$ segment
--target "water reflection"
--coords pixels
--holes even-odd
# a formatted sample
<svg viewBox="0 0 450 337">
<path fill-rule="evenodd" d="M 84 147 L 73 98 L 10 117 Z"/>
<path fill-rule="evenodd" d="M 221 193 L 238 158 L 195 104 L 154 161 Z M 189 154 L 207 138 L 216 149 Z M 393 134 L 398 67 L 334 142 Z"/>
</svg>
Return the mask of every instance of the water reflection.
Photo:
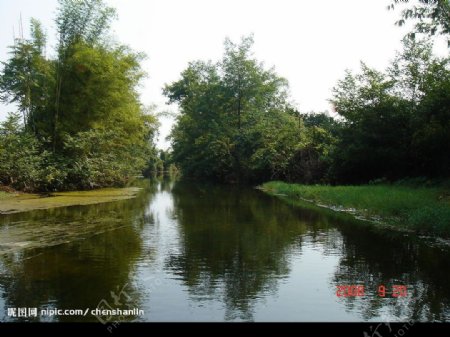
<svg viewBox="0 0 450 337">
<path fill-rule="evenodd" d="M 145 216 L 144 211 L 150 200 L 154 187 L 146 182 L 141 182 L 142 191 L 136 199 L 103 204 L 52 209 L 5 216 L 1 218 L 1 232 L 9 232 L 10 239 L 22 235 L 33 242 L 28 249 L 3 252 L 0 261 L 0 287 L 5 305 L 3 313 L 3 320 L 15 320 L 6 316 L 7 308 L 36 308 L 40 309 L 51 308 L 76 309 L 95 308 L 101 299 L 111 299 L 111 291 L 116 291 L 117 287 L 127 286 L 128 294 L 138 299 L 132 280 L 134 262 L 143 256 L 141 235 L 149 215 Z M 18 320 L 54 320 L 67 321 L 96 320 L 89 314 L 87 318 L 73 316 L 18 318 Z M 44 231 L 39 236 L 39 231 L 41 227 L 54 229 Z"/>
<path fill-rule="evenodd" d="M 367 290 L 366 295 L 362 300 L 358 300 L 350 298 L 345 299 L 347 309 L 360 312 L 364 320 L 379 316 L 394 317 L 400 320 L 431 321 L 444 321 L 450 319 L 450 274 L 448 270 L 450 263 L 450 255 L 447 249 L 420 243 L 415 239 L 399 233 L 372 231 L 359 227 L 340 225 L 343 240 L 342 255 L 333 280 L 334 284 L 364 284 Z M 384 285 L 388 291 L 392 293 L 392 287 L 399 284 L 408 286 L 408 297 L 398 299 L 389 294 L 384 298 L 379 295 L 377 290 L 380 285 Z"/>
<path fill-rule="evenodd" d="M 214 296 L 225 304 L 227 320 L 237 319 L 252 320 L 254 300 L 266 294 L 276 292 L 278 280 L 289 275 L 289 256 L 292 249 L 301 249 L 300 235 L 306 231 L 306 224 L 287 209 L 288 207 L 251 189 L 238 190 L 237 188 L 220 186 L 199 186 L 180 183 L 173 190 L 175 212 L 183 236 L 181 254 L 169 256 L 167 265 L 175 274 L 179 275 L 192 294 L 193 298 L 201 301 L 206 297 Z"/>
<path fill-rule="evenodd" d="M 450 317 L 450 251 L 446 249 L 428 245 L 422 240 L 402 234 L 379 230 L 334 213 L 288 203 L 253 189 L 163 180 L 149 182 L 145 180 L 138 182 L 143 189 L 136 199 L 104 204 L 46 210 L 0 217 L 0 290 L 0 320 L 15 320 L 7 315 L 7 308 L 28 307 L 74 309 L 95 308 L 103 298 L 114 308 L 119 307 L 113 296 L 118 289 L 124 287 L 134 306 L 146 311 L 143 317 L 126 317 L 132 321 L 215 321 L 234 320 L 257 321 L 344 321 L 395 320 L 448 321 Z M 382 284 L 388 288 L 395 284 L 408 285 L 409 296 L 403 299 L 377 296 L 377 287 Z M 363 284 L 366 290 L 365 297 L 341 298 L 336 296 L 336 285 Z M 31 320 L 98 321 L 94 316 L 40 317 Z"/>
<path fill-rule="evenodd" d="M 339 214 L 326 210 L 322 210 L 314 213 L 316 217 L 321 220 L 316 223 L 331 223 L 339 232 L 332 241 L 328 240 L 324 246 L 329 248 L 340 257 L 330 285 L 335 288 L 339 285 L 365 285 L 365 297 L 342 297 L 338 300 L 344 303 L 347 312 L 358 312 L 362 320 L 382 319 L 400 321 L 406 321 L 410 320 L 427 322 L 432 321 L 448 321 L 450 317 L 450 273 L 448 269 L 450 262 L 450 250 L 448 246 L 438 245 L 431 240 L 427 241 L 412 234 L 402 233 L 378 228 L 354 219 L 346 215 Z M 399 298 L 393 297 L 393 285 L 406 285 L 408 290 L 408 296 Z M 381 284 L 386 288 L 386 296 L 380 296 L 378 289 Z M 305 207 L 303 203 L 289 203 L 294 206 Z"/>
</svg>

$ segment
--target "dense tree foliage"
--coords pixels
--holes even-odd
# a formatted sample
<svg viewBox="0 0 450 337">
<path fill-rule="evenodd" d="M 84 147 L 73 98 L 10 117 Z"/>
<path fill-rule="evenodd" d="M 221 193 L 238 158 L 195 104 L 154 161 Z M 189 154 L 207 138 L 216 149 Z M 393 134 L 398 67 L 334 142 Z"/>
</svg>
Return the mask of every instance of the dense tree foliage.
<svg viewBox="0 0 450 337">
<path fill-rule="evenodd" d="M 398 55 L 386 72 L 379 72 L 362 64 L 360 73 L 356 75 L 349 73 L 335 87 L 333 101 L 337 111 L 343 118 L 340 129 L 339 139 L 332 156 L 332 175 L 334 180 L 342 182 L 366 182 L 373 179 L 384 178 L 391 180 L 414 176 L 448 177 L 450 173 L 450 121 L 449 58 L 442 59 L 432 56 L 430 44 L 404 39 L 404 51 Z"/>
<path fill-rule="evenodd" d="M 306 183 L 363 183 L 373 181 L 391 181 L 411 177 L 448 178 L 450 174 L 450 112 L 449 57 L 439 58 L 433 55 L 431 44 L 415 38 L 416 33 L 432 35 L 442 34 L 448 36 L 450 24 L 450 4 L 448 0 L 421 0 L 403 9 L 398 25 L 403 25 L 406 20 L 416 20 L 415 30 L 403 40 L 404 47 L 385 71 L 378 71 L 362 63 L 360 72 L 356 74 L 349 72 L 335 86 L 331 101 L 337 114 L 334 118 L 324 113 L 302 114 L 288 104 L 287 83 L 271 70 L 267 71 L 252 58 L 250 52 L 252 38 L 245 38 L 239 46 L 226 40 L 224 59 L 216 64 L 201 62 L 192 63 L 182 75 L 182 79 L 166 87 L 165 91 L 171 102 L 179 102 L 181 113 L 173 130 L 173 160 L 179 164 L 185 174 L 196 177 L 211 178 L 228 181 L 259 180 L 278 178 Z M 401 2 L 396 0 L 388 7 L 392 9 Z"/>
<path fill-rule="evenodd" d="M 347 72 L 334 88 L 331 100 L 337 115 L 332 117 L 325 113 L 300 113 L 289 101 L 287 81 L 255 59 L 252 53 L 253 37 L 245 37 L 238 44 L 226 39 L 223 58 L 217 62 L 194 61 L 183 71 L 179 80 L 165 86 L 164 91 L 170 103 L 178 103 L 180 110 L 171 133 L 172 151 L 157 151 L 152 141 L 158 125 L 156 116 L 141 105 L 136 88 L 144 74 L 140 66 L 142 55 L 112 41 L 108 36 L 109 26 L 116 13 L 101 0 L 61 0 L 55 21 L 59 39 L 53 57 L 48 57 L 46 51 L 46 37 L 39 22 L 32 19 L 30 39 L 16 39 L 0 74 L 0 97 L 4 102 L 16 104 L 18 110 L 0 125 L 0 182 L 24 190 L 49 190 L 87 188 L 124 184 L 133 175 L 182 170 L 184 176 L 228 182 L 256 182 L 271 179 L 279 179 L 307 183 L 362 183 L 374 180 L 395 180 L 407 177 L 450 177 L 450 59 L 434 57 L 430 44 L 417 39 L 404 38 L 404 47 L 385 71 L 379 71 L 362 63 L 360 73 Z M 418 20 L 417 33 L 448 34 L 448 1 L 420 1 L 418 6 L 405 9 L 402 20 L 413 18 Z"/>
<path fill-rule="evenodd" d="M 156 117 L 145 112 L 136 89 L 144 74 L 139 65 L 143 55 L 135 53 L 125 46 L 112 42 L 108 37 L 108 28 L 116 13 L 101 0 L 86 0 L 80 1 L 60 0 L 56 21 L 56 25 L 59 38 L 55 58 L 45 57 L 46 37 L 39 22 L 31 20 L 31 39 L 16 39 L 11 49 L 10 56 L 0 75 L 0 89 L 2 101 L 16 104 L 22 116 L 23 126 L 15 114 L 1 126 L 0 153 L 8 153 L 1 166 L 0 173 L 1 182 L 30 190 L 45 190 L 100 187 L 122 184 L 135 174 L 140 174 L 147 164 L 155 160 L 157 154 L 152 142 L 157 126 Z M 29 154 L 24 162 L 15 161 L 15 156 L 21 156 L 21 152 Z M 12 171 L 18 164 L 27 174 Z M 11 137 L 16 137 L 17 141 L 11 141 Z"/>
<path fill-rule="evenodd" d="M 275 74 L 273 69 L 268 70 L 251 56 L 252 37 L 246 37 L 238 45 L 229 40 L 225 40 L 225 53 L 223 59 L 216 63 L 199 61 L 190 63 L 189 67 L 181 74 L 181 79 L 165 87 L 164 91 L 170 101 L 178 103 L 180 107 L 180 114 L 171 135 L 173 143 L 173 160 L 178 163 L 184 174 L 189 176 L 215 179 L 232 182 L 281 177 L 285 175 L 293 153 L 291 149 L 302 143 L 305 137 L 303 123 L 290 112 L 292 110 L 287 99 L 287 81 Z"/>
<path fill-rule="evenodd" d="M 166 86 L 165 92 L 171 101 L 180 104 L 180 113 L 171 135 L 173 142 L 173 159 L 187 176 L 225 181 L 257 181 L 274 178 L 307 183 L 363 183 L 378 179 L 391 180 L 420 176 L 433 177 L 448 177 L 450 173 L 450 113 L 449 58 L 433 57 L 430 44 L 405 38 L 403 49 L 384 72 L 378 71 L 362 63 L 360 73 L 347 72 L 344 78 L 337 83 L 331 100 L 338 115 L 333 118 L 325 113 L 302 114 L 290 105 L 287 96 L 287 83 L 272 70 L 267 70 L 251 56 L 252 38 L 245 38 L 238 46 L 227 40 L 225 44 L 225 54 L 221 62 L 193 62 L 182 74 L 180 80 Z"/>
</svg>

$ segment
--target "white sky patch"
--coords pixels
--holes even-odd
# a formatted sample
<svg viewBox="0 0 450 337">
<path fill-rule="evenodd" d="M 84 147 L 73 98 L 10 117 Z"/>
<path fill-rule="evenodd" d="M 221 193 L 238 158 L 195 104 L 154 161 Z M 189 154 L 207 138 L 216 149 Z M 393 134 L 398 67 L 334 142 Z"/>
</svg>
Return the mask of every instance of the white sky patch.
<svg viewBox="0 0 450 337">
<path fill-rule="evenodd" d="M 275 66 L 276 73 L 288 79 L 291 90 L 291 98 L 302 112 L 331 110 L 327 100 L 331 97 L 331 89 L 344 74 L 345 69 L 357 70 L 361 61 L 382 71 L 401 47 L 401 39 L 407 31 L 406 27 L 400 28 L 394 25 L 400 13 L 386 10 L 390 0 L 324 0 L 318 1 L 290 0 L 106 0 L 117 9 L 119 19 L 113 25 L 114 36 L 122 43 L 127 44 L 135 50 L 145 52 L 149 58 L 142 65 L 149 75 L 144 81 L 141 90 L 143 104 L 157 104 L 159 111 L 166 110 L 177 111 L 175 106 L 169 107 L 164 103 L 168 100 L 161 94 L 164 84 L 177 80 L 190 61 L 199 60 L 219 60 L 223 53 L 223 42 L 226 36 L 237 42 L 243 35 L 254 34 L 255 42 L 254 49 L 255 57 L 269 67 Z M 50 51 L 55 44 L 54 19 L 57 4 L 57 0 L 0 0 L 0 61 L 7 61 L 7 46 L 12 44 L 13 26 L 17 37 L 19 30 L 19 18 L 21 13 L 25 33 L 28 37 L 30 16 L 41 20 L 49 35 Z M 165 140 L 173 122 L 166 118 L 162 122 L 158 144 L 163 149 L 169 145 Z M 444 41 L 439 41 L 436 48 L 438 55 L 448 53 Z M 4 119 L 7 112 L 15 108 L 0 104 L 0 120 Z"/>
</svg>

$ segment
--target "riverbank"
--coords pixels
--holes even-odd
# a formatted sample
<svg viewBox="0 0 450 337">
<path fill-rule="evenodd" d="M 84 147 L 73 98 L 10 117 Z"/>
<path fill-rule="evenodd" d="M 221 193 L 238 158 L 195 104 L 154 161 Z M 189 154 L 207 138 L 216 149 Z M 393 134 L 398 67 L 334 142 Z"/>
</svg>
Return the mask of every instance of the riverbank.
<svg viewBox="0 0 450 337">
<path fill-rule="evenodd" d="M 401 230 L 411 230 L 421 234 L 431 234 L 450 238 L 450 194 L 448 189 L 443 187 L 413 187 L 390 185 L 335 186 L 290 184 L 277 181 L 262 184 L 261 189 L 270 194 L 284 197 L 294 200 L 301 200 L 313 203 L 319 206 L 351 214 L 357 218 L 369 221 L 375 224 L 386 225 Z"/>
<path fill-rule="evenodd" d="M 8 196 L 11 194 L 9 193 L 5 193 L 7 192 L 0 191 L 0 200 L 8 198 Z"/>
<path fill-rule="evenodd" d="M 24 212 L 35 210 L 80 205 L 86 205 L 102 203 L 134 198 L 141 189 L 136 187 L 129 187 L 127 188 L 107 188 L 95 190 L 85 191 L 57 192 L 46 195 L 23 193 L 9 193 L 0 191 L 0 214 L 8 214 Z"/>
</svg>

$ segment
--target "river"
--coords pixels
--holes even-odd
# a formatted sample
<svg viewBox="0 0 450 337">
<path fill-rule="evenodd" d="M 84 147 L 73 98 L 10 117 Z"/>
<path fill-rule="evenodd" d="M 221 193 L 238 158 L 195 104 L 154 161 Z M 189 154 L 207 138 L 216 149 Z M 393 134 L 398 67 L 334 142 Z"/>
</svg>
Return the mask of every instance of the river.
<svg viewBox="0 0 450 337">
<path fill-rule="evenodd" d="M 255 189 L 167 180 L 142 180 L 137 183 L 142 189 L 137 198 L 102 204 L 59 208 L 0 216 L 0 321 L 83 321 L 98 322 L 110 328 L 115 321 L 284 321 L 312 322 L 333 321 L 450 321 L 450 248 L 408 234 L 381 230 L 354 220 L 350 216 L 293 205 Z M 92 311 L 98 308 L 129 310 L 126 314 L 111 316 L 111 312 Z M 359 286 L 360 293 L 347 292 L 352 285 Z M 55 309 L 72 311 L 55 313 Z"/>
</svg>

